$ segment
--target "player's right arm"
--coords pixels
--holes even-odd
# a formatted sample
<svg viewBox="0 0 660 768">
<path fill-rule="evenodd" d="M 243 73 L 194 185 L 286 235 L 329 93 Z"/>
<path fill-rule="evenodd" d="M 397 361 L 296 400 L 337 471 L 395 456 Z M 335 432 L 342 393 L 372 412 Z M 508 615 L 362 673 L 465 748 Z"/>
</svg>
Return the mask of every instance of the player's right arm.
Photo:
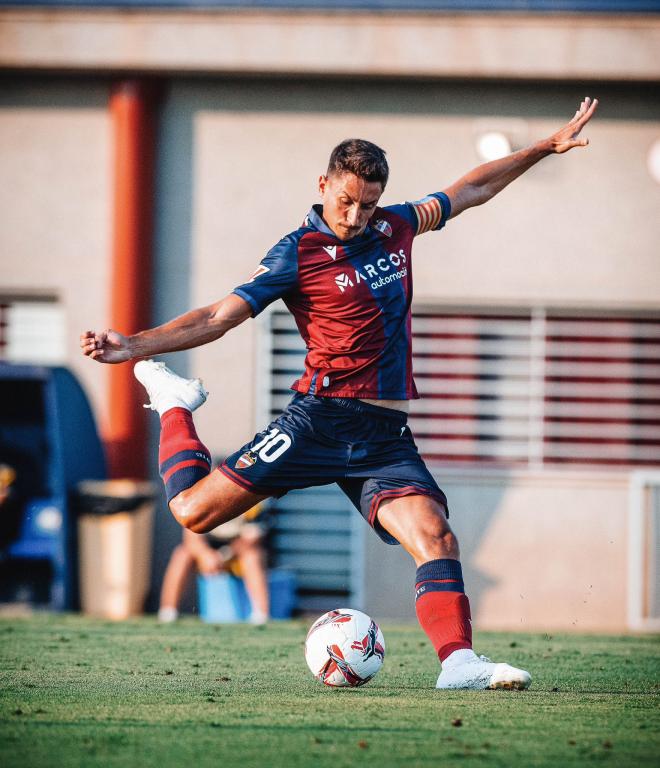
<svg viewBox="0 0 660 768">
<path fill-rule="evenodd" d="M 295 233 L 284 238 L 269 251 L 253 274 L 249 281 L 235 288 L 233 292 L 215 304 L 188 312 L 163 325 L 127 337 L 111 329 L 101 332 L 87 331 L 80 336 L 80 345 L 83 354 L 99 362 L 115 363 L 198 347 L 221 338 L 228 331 L 261 312 L 266 306 L 294 288 L 297 282 L 297 246 L 300 236 Z"/>
<path fill-rule="evenodd" d="M 238 295 L 232 293 L 214 304 L 188 312 L 158 327 L 127 336 L 111 329 L 98 333 L 90 330 L 80 335 L 81 353 L 99 362 L 115 363 L 198 347 L 221 338 L 226 332 L 240 324 L 253 315 L 253 310 L 249 303 Z"/>
</svg>

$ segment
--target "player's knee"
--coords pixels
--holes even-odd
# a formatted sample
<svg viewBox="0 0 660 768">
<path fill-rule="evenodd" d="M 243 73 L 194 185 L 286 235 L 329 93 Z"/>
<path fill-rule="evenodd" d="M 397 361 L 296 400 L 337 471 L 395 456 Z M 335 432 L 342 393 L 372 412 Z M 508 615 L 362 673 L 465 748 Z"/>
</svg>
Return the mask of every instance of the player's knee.
<svg viewBox="0 0 660 768">
<path fill-rule="evenodd" d="M 432 520 L 427 522 L 420 534 L 419 539 L 419 548 L 423 551 L 423 555 L 429 559 L 450 558 L 455 559 L 459 559 L 460 552 L 457 538 L 451 529 L 444 515 L 439 515 Z"/>
<path fill-rule="evenodd" d="M 181 526 L 196 533 L 204 533 L 214 527 L 213 525 L 208 523 L 208 511 L 197 495 L 189 490 L 181 492 L 170 501 L 169 506 L 170 510 L 177 521 Z"/>
</svg>

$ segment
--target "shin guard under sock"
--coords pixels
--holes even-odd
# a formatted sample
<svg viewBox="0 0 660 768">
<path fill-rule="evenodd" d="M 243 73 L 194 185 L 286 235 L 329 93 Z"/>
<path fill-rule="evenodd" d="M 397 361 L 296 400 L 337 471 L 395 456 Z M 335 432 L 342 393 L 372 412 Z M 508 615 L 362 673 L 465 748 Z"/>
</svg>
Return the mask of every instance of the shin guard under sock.
<svg viewBox="0 0 660 768">
<path fill-rule="evenodd" d="M 448 559 L 439 559 L 422 564 L 416 571 L 416 611 L 419 622 L 431 641 L 442 662 L 455 650 L 472 648 L 472 632 L 469 602 L 464 590 L 461 565 L 458 560 Z"/>
<path fill-rule="evenodd" d="M 164 483 L 168 503 L 180 492 L 191 487 L 211 471 L 211 458 L 208 450 L 198 438 L 194 425 L 191 412 L 183 408 L 172 408 L 164 413 L 161 419 L 161 432 L 159 450 L 159 472 Z"/>
</svg>

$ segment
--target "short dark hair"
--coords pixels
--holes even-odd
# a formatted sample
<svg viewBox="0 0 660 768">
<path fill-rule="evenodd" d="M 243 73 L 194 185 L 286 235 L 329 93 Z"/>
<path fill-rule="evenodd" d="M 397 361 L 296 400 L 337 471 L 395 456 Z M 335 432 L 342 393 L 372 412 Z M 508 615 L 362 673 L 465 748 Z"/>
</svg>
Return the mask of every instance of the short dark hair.
<svg viewBox="0 0 660 768">
<path fill-rule="evenodd" d="M 334 173 L 338 174 L 349 172 L 360 178 L 370 182 L 380 182 L 384 190 L 388 180 L 389 169 L 384 150 L 371 142 L 361 139 L 348 139 L 343 141 L 334 148 L 330 156 L 327 172 L 328 176 Z"/>
</svg>

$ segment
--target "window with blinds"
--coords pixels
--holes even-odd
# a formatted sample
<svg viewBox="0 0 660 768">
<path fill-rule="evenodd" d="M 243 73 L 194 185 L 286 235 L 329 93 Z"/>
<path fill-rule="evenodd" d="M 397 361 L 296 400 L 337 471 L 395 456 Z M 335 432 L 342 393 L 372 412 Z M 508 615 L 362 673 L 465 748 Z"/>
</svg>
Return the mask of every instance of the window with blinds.
<svg viewBox="0 0 660 768">
<path fill-rule="evenodd" d="M 535 469 L 549 465 L 602 465 L 643 466 L 660 464 L 660 317 L 577 315 L 540 310 L 518 313 L 465 313 L 430 310 L 416 310 L 413 320 L 415 378 L 423 399 L 412 405 L 411 424 L 421 452 L 431 461 L 528 466 Z"/>
<path fill-rule="evenodd" d="M 480 467 L 615 466 L 660 465 L 660 316 L 589 316 L 545 311 L 471 312 L 434 308 L 415 307 L 413 314 L 414 375 L 422 398 L 412 403 L 410 421 L 417 444 L 428 462 Z M 362 522 L 336 486 L 292 492 L 273 502 L 276 512 L 271 538 L 273 564 L 293 569 L 298 577 L 298 610 L 323 612 L 345 601 L 358 606 L 360 597 L 351 592 L 361 560 L 359 545 Z M 293 395 L 288 387 L 303 371 L 305 348 L 291 316 L 280 303 L 266 316 L 260 362 L 266 368 L 259 399 L 264 409 L 260 419 L 265 423 L 279 414 Z"/>
<path fill-rule="evenodd" d="M 4 297 L 0 296 L 0 360 L 17 363 L 54 364 L 63 364 L 66 360 L 66 332 L 64 310 L 57 300 L 49 298 L 36 298 Z"/>
<path fill-rule="evenodd" d="M 291 492 L 281 498 L 270 500 L 275 512 L 268 542 L 273 565 L 294 570 L 297 581 L 296 609 L 300 611 L 319 614 L 345 604 L 360 606 L 360 597 L 354 591 L 361 580 L 357 577 L 362 561 L 360 546 L 360 526 L 367 526 L 356 513 L 347 497 L 334 485 Z M 261 383 L 258 399 L 263 410 L 259 420 L 265 424 L 280 414 L 292 397 L 290 386 L 303 370 L 306 350 L 292 317 L 279 302 L 264 318 L 265 325 L 261 340 L 260 363 L 267 367 L 266 375 L 259 377 Z"/>
<path fill-rule="evenodd" d="M 421 399 L 412 403 L 410 421 L 419 449 L 429 462 L 529 467 L 535 469 L 550 465 L 635 466 L 660 466 L 660 315 L 609 314 L 577 314 L 539 309 L 501 312 L 465 311 L 418 307 L 413 312 L 413 368 Z M 289 386 L 303 368 L 305 349 L 290 314 L 279 307 L 270 314 L 270 368 L 269 417 L 279 413 L 291 397 Z"/>
</svg>

